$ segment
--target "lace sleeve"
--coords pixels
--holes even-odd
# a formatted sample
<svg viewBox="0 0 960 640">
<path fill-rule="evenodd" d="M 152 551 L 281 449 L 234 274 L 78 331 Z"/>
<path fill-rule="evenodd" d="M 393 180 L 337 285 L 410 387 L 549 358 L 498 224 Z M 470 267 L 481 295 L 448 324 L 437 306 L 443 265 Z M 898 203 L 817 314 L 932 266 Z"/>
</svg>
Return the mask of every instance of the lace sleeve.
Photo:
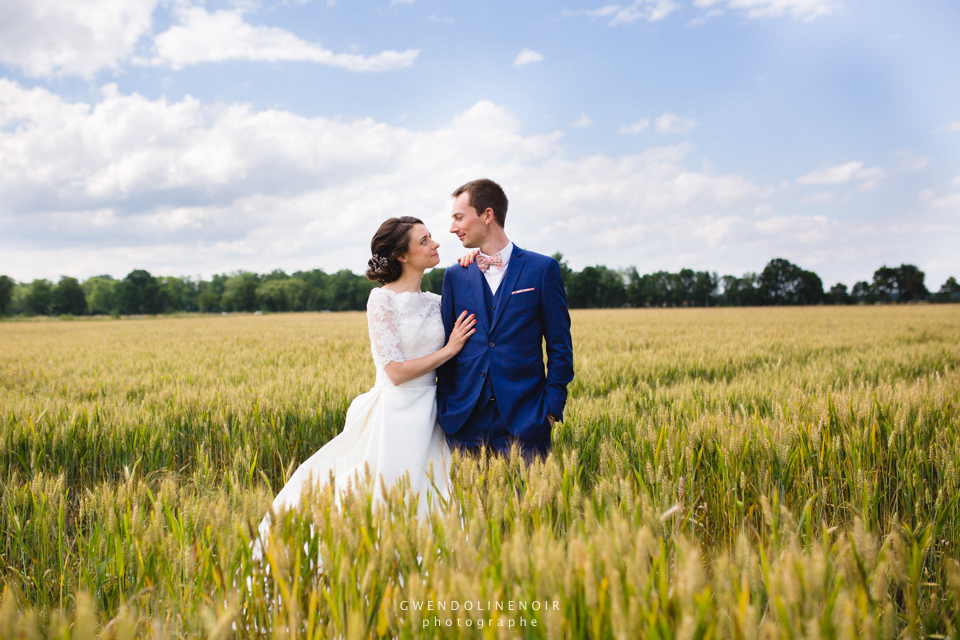
<svg viewBox="0 0 960 640">
<path fill-rule="evenodd" d="M 373 360 L 377 368 L 383 368 L 388 362 L 396 362 L 401 363 L 405 361 L 401 347 L 396 309 L 396 298 L 389 293 L 380 289 L 373 289 L 369 296 L 367 306 L 367 316 Z"/>
</svg>

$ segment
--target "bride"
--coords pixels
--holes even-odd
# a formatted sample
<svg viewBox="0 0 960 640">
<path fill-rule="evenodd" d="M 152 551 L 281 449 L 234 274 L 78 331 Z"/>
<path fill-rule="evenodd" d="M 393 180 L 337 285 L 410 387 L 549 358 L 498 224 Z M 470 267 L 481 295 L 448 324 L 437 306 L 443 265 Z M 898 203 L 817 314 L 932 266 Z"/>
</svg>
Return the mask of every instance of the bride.
<svg viewBox="0 0 960 640">
<path fill-rule="evenodd" d="M 439 264 L 438 244 L 419 219 L 407 216 L 385 220 L 371 240 L 372 256 L 368 262 L 367 277 L 383 284 L 369 293 L 367 317 L 376 381 L 373 389 L 355 398 L 348 410 L 343 431 L 302 464 L 275 498 L 272 507 L 259 526 L 260 540 L 268 540 L 271 514 L 298 507 L 303 493 L 311 483 L 324 484 L 332 477 L 338 495 L 363 482 L 368 467 L 375 500 L 381 497 L 381 484 L 390 487 L 408 472 L 411 494 L 418 496 L 418 513 L 423 516 L 436 496 L 448 499 L 450 451 L 437 419 L 435 370 L 458 353 L 475 330 L 476 319 L 464 311 L 457 320 L 445 346 L 438 294 L 419 291 L 424 271 Z"/>
</svg>

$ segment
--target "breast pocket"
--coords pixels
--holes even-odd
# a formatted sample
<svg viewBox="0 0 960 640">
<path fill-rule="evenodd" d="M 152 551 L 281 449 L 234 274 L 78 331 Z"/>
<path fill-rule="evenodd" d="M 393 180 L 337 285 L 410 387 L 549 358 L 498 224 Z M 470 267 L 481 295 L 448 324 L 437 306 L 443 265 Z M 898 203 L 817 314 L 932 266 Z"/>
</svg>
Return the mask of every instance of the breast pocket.
<svg viewBox="0 0 960 640">
<path fill-rule="evenodd" d="M 530 309 L 536 306 L 539 302 L 539 290 L 534 287 L 529 287 L 517 286 L 514 290 L 509 293 L 508 302 L 506 310 L 509 311 Z"/>
</svg>

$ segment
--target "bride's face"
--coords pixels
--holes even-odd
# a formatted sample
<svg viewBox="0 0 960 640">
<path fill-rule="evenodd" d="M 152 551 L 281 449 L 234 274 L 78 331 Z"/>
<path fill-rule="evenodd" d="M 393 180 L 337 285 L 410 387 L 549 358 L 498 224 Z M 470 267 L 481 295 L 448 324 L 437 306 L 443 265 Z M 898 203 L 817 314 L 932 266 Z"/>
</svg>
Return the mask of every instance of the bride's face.
<svg viewBox="0 0 960 640">
<path fill-rule="evenodd" d="M 401 257 L 410 267 L 422 270 L 434 267 L 439 263 L 438 242 L 434 241 L 430 233 L 423 224 L 416 224 L 411 228 L 407 250 Z"/>
</svg>

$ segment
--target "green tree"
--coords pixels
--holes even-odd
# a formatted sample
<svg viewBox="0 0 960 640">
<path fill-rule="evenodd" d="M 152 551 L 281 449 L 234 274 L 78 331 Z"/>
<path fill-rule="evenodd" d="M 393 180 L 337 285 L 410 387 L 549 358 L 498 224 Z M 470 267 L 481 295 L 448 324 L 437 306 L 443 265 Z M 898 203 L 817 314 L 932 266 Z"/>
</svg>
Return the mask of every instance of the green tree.
<svg viewBox="0 0 960 640">
<path fill-rule="evenodd" d="M 572 308 L 601 308 L 622 307 L 626 301 L 626 290 L 622 274 L 604 266 L 585 267 L 581 272 L 569 274 L 568 305 Z"/>
<path fill-rule="evenodd" d="M 813 304 L 821 302 L 823 298 L 823 290 L 822 281 L 815 273 L 804 270 L 798 266 L 782 258 L 777 258 L 770 261 L 760 275 L 759 280 L 760 297 L 763 303 L 777 305 Z"/>
<path fill-rule="evenodd" d="M 350 310 L 365 310 L 369 293 L 377 284 L 353 273 L 348 270 L 340 270 L 328 278 L 325 289 L 325 297 L 328 309 L 337 311 Z"/>
<path fill-rule="evenodd" d="M 0 275 L 0 316 L 4 316 L 12 314 L 13 304 L 13 292 L 15 283 L 13 279 L 5 275 Z"/>
<path fill-rule="evenodd" d="M 62 276 L 52 294 L 52 310 L 54 314 L 86 315 L 88 308 L 85 294 L 78 280 L 75 278 L 67 276 Z"/>
<path fill-rule="evenodd" d="M 305 310 L 308 290 L 306 282 L 300 279 L 293 283 L 292 278 L 281 269 L 276 269 L 260 277 L 260 283 L 257 288 L 257 304 L 260 309 L 273 312 L 280 311 L 300 311 Z"/>
<path fill-rule="evenodd" d="M 943 284 L 935 296 L 936 301 L 941 302 L 960 302 L 960 283 L 958 283 L 955 277 L 951 276 Z"/>
<path fill-rule="evenodd" d="M 635 268 L 627 269 L 626 276 L 627 281 L 626 290 L 626 300 L 632 306 L 668 306 L 673 305 L 673 290 L 676 285 L 674 275 L 668 272 L 661 271 L 650 274 L 639 275 Z"/>
<path fill-rule="evenodd" d="M 897 274 L 895 269 L 884 265 L 874 272 L 872 289 L 876 294 L 879 300 L 883 302 L 890 302 L 895 301 L 899 295 L 899 291 L 897 285 Z"/>
<path fill-rule="evenodd" d="M 683 268 L 678 272 L 672 275 L 672 282 L 671 289 L 673 293 L 673 304 L 676 306 L 693 306 L 693 291 L 696 281 L 696 273 L 691 269 L 687 268 Z"/>
<path fill-rule="evenodd" d="M 222 311 L 221 302 L 225 289 L 225 284 L 229 277 L 221 274 L 212 276 L 211 281 L 206 281 L 200 280 L 197 285 L 197 306 L 199 311 L 206 313 Z"/>
<path fill-rule="evenodd" d="M 260 276 L 260 282 L 270 281 L 275 280 L 288 280 L 291 276 L 287 275 L 282 269 L 276 269 L 271 272 Z"/>
<path fill-rule="evenodd" d="M 10 311 L 11 315 L 28 315 L 27 302 L 30 295 L 31 283 L 16 283 L 13 288 L 11 300 L 11 307 Z"/>
<path fill-rule="evenodd" d="M 801 279 L 801 285 L 798 291 L 795 304 L 810 305 L 823 303 L 824 293 L 822 280 L 815 272 L 807 270 L 802 270 L 800 275 Z"/>
<path fill-rule="evenodd" d="M 119 303 L 117 293 L 118 281 L 108 275 L 102 275 L 89 278 L 82 285 L 85 293 L 88 309 L 91 314 L 100 314 L 105 315 L 119 313 Z"/>
<path fill-rule="evenodd" d="M 261 308 L 273 312 L 300 311 L 304 310 L 307 291 L 307 283 L 300 278 L 289 278 L 283 279 L 274 279 L 262 281 L 258 286 L 256 290 L 257 297 Z"/>
<path fill-rule="evenodd" d="M 845 305 L 851 303 L 852 299 L 845 284 L 836 283 L 829 291 L 824 298 L 830 303 L 836 305 Z"/>
<path fill-rule="evenodd" d="M 174 277 L 157 277 L 164 312 L 171 312 L 175 311 L 184 312 L 200 310 L 197 299 L 199 294 L 198 283 L 188 278 Z"/>
<path fill-rule="evenodd" d="M 629 267 L 625 273 L 626 282 L 625 295 L 627 304 L 633 307 L 640 307 L 648 305 L 648 301 L 645 299 L 643 287 L 643 278 L 635 267 Z"/>
<path fill-rule="evenodd" d="M 443 279 L 445 274 L 446 268 L 435 267 L 425 274 L 421 284 L 421 290 L 435 293 L 439 295 L 442 291 L 442 287 Z M 458 264 L 454 264 L 451 268 L 460 266 Z"/>
<path fill-rule="evenodd" d="M 35 279 L 29 286 L 24 299 L 24 312 L 28 315 L 32 316 L 41 315 L 47 315 L 51 312 L 53 299 L 53 285 L 47 279 Z"/>
<path fill-rule="evenodd" d="M 619 308 L 624 306 L 626 302 L 626 292 L 623 274 L 618 271 L 604 267 L 602 267 L 603 271 L 600 280 L 598 294 L 598 306 L 601 308 Z"/>
<path fill-rule="evenodd" d="M 719 280 L 717 273 L 701 271 L 695 273 L 695 280 L 691 299 L 695 306 L 714 306 L 716 302 Z"/>
<path fill-rule="evenodd" d="M 682 274 L 677 274 L 665 271 L 659 271 L 650 275 L 648 282 L 648 291 L 654 306 L 666 306 L 673 307 L 681 305 L 686 297 L 684 290 Z"/>
<path fill-rule="evenodd" d="M 224 284 L 224 290 L 221 300 L 221 307 L 227 311 L 253 311 L 257 309 L 257 288 L 259 284 L 260 276 L 254 273 L 241 271 L 228 278 Z"/>
<path fill-rule="evenodd" d="M 877 300 L 877 296 L 871 284 L 865 281 L 857 281 L 854 285 L 851 291 L 851 297 L 854 302 L 860 304 L 874 304 Z"/>
<path fill-rule="evenodd" d="M 291 311 L 305 311 L 308 292 L 308 285 L 304 280 L 290 277 L 283 282 L 285 297 Z"/>
<path fill-rule="evenodd" d="M 134 269 L 118 284 L 117 291 L 119 311 L 124 314 L 160 314 L 164 309 L 165 298 L 161 294 L 160 286 L 156 278 L 147 271 L 140 269 Z"/>
<path fill-rule="evenodd" d="M 310 271 L 299 271 L 294 273 L 293 277 L 303 280 L 307 286 L 304 305 L 305 310 L 312 311 L 324 310 L 330 308 L 326 300 L 326 295 L 325 290 L 330 276 L 318 268 Z"/>
<path fill-rule="evenodd" d="M 902 264 L 898 267 L 888 267 L 884 265 L 875 272 L 873 278 L 873 290 L 881 302 L 902 302 L 923 300 L 929 298 L 929 292 L 924 284 L 925 274 L 914 265 Z"/>
<path fill-rule="evenodd" d="M 723 291 L 720 295 L 721 304 L 728 306 L 752 306 L 760 304 L 759 279 L 757 274 L 750 272 L 741 277 L 726 275 L 720 279 Z"/>
</svg>

